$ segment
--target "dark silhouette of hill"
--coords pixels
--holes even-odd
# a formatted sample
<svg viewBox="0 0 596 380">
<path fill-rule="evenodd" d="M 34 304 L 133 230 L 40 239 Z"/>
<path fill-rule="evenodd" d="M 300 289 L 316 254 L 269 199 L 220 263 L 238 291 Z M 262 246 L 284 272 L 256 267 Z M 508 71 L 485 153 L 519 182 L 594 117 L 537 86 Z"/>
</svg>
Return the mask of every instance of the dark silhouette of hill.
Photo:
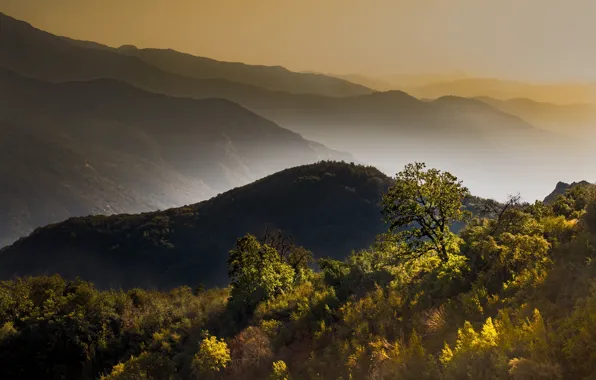
<svg viewBox="0 0 596 380">
<path fill-rule="evenodd" d="M 386 231 L 387 227 L 382 219 L 380 201 L 393 180 L 373 167 L 333 161 L 322 161 L 317 163 L 290 168 L 196 204 L 161 211 L 119 215 L 78 217 L 37 229 L 29 236 L 21 239 L 0 251 L 0 279 L 16 276 L 58 273 L 68 278 L 80 277 L 104 288 L 134 287 L 169 288 L 181 285 L 227 285 L 227 258 L 237 239 L 249 232 L 258 236 L 269 230 L 280 230 L 295 243 L 312 250 L 316 257 L 330 257 L 342 260 L 353 251 L 370 247 L 378 234 Z M 468 210 L 475 212 L 481 204 L 482 198 L 470 197 L 464 203 Z M 461 222 L 451 227 L 457 232 L 464 226 Z"/>
<path fill-rule="evenodd" d="M 3 179 L 0 202 L 1 243 L 5 244 L 35 227 L 74 216 L 95 213 L 136 212 L 173 207 L 198 201 L 288 167 L 324 159 L 351 160 L 351 156 L 327 149 L 271 122 L 230 101 L 222 99 L 193 100 L 149 93 L 113 79 L 53 84 L 23 77 L 0 68 L 0 158 L 0 174 Z"/>
<path fill-rule="evenodd" d="M 374 241 L 375 235 L 385 230 L 381 217 L 379 202 L 382 194 L 390 184 L 390 179 L 374 168 L 335 162 L 320 162 L 316 164 L 287 169 L 245 186 L 224 193 L 210 200 L 184 207 L 135 215 L 96 216 L 70 219 L 64 222 L 38 229 L 28 237 L 20 240 L 0 252 L 0 273 L 3 278 L 19 275 L 49 273 L 59 273 L 70 278 L 79 276 L 103 287 L 169 287 L 185 284 L 223 285 L 227 280 L 226 269 L 227 251 L 234 247 L 235 240 L 248 232 L 261 234 L 266 226 L 281 229 L 294 238 L 295 242 L 312 250 L 318 256 L 343 257 L 354 249 L 365 248 Z"/>
<path fill-rule="evenodd" d="M 569 190 L 574 188 L 578 186 L 589 186 L 592 184 L 587 181 L 580 181 L 578 182 L 568 183 L 562 182 L 558 182 L 554 190 L 544 199 L 544 203 L 548 204 L 552 204 L 559 196 L 565 194 Z"/>
<path fill-rule="evenodd" d="M 297 73 L 280 66 L 267 66 L 249 65 L 238 62 L 225 62 L 203 57 L 199 57 L 169 49 L 139 49 L 133 46 L 123 46 L 117 50 L 123 54 L 134 56 L 163 70 L 193 78 L 202 79 L 219 78 L 260 87 L 274 91 L 280 91 L 297 94 L 314 94 L 337 97 L 364 95 L 374 92 L 367 87 L 334 77 L 312 73 Z"/>
<path fill-rule="evenodd" d="M 23 75 L 54 82 L 75 81 L 85 81 L 102 78 L 110 78 L 125 81 L 145 90 L 179 96 L 188 96 L 197 98 L 218 97 L 226 98 L 228 94 L 270 93 L 258 87 L 236 83 L 223 79 L 209 79 L 199 80 L 164 71 L 135 57 L 119 53 L 110 49 L 97 48 L 97 44 L 88 41 L 75 43 L 71 40 L 50 34 L 35 28 L 29 24 L 0 13 L 0 65 Z"/>
<path fill-rule="evenodd" d="M 20 73 L 51 81 L 84 80 L 106 77 L 128 81 L 133 84 L 148 90 L 186 96 L 192 94 L 196 97 L 204 96 L 208 97 L 215 96 L 225 97 L 226 93 L 241 93 L 245 91 L 255 91 L 255 86 L 277 91 L 283 91 L 291 93 L 308 93 L 332 96 L 349 96 L 367 94 L 374 92 L 363 86 L 333 77 L 321 75 L 296 73 L 280 67 L 253 66 L 240 63 L 223 62 L 181 53 L 171 50 L 149 49 L 137 49 L 131 46 L 124 46 L 118 49 L 87 41 L 78 41 L 53 35 L 39 30 L 26 23 L 0 13 L 0 49 L 3 53 L 0 65 L 13 69 L 17 68 Z M 43 56 L 47 61 L 40 65 L 32 56 Z M 191 82 L 187 79 L 198 79 Z"/>
</svg>

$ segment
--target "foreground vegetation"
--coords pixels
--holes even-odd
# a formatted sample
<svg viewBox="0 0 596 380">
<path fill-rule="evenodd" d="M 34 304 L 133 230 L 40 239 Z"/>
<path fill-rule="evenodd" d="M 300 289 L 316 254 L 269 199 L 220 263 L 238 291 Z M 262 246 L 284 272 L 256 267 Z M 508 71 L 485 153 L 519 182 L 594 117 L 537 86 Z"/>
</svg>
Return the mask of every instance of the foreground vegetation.
<svg viewBox="0 0 596 380">
<path fill-rule="evenodd" d="M 421 379 L 515 379 L 596 379 L 596 248 L 596 187 L 589 185 L 576 186 L 551 203 L 522 204 L 515 197 L 505 204 L 486 202 L 481 212 L 472 217 L 461 209 L 467 190 L 455 177 L 417 164 L 403 170 L 383 200 L 384 216 L 391 229 L 367 250 L 352 253 L 345 261 L 326 259 L 313 263 L 311 252 L 272 232 L 258 238 L 249 234 L 239 239 L 228 260 L 230 286 L 225 289 L 178 288 L 165 293 L 136 289 L 126 291 L 99 291 L 85 281 L 66 281 L 59 277 L 28 277 L 0 283 L 0 367 L 6 378 L 141 379 Z M 458 235 L 453 234 L 448 226 L 464 221 L 466 225 Z"/>
</svg>

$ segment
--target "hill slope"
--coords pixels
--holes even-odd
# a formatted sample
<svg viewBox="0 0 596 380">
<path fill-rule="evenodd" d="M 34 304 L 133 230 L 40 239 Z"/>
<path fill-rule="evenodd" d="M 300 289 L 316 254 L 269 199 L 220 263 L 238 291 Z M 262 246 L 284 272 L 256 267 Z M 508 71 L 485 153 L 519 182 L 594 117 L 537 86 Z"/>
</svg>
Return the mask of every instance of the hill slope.
<svg viewBox="0 0 596 380">
<path fill-rule="evenodd" d="M 336 97 L 353 96 L 369 94 L 374 91 L 361 85 L 345 80 L 320 74 L 292 72 L 280 66 L 263 66 L 249 65 L 238 62 L 225 62 L 203 57 L 199 57 L 169 49 L 138 49 L 133 46 L 124 46 L 117 49 L 120 53 L 136 57 L 163 70 L 193 78 L 202 79 L 219 78 L 260 87 L 271 90 L 297 94 L 313 94 Z"/>
<path fill-rule="evenodd" d="M 102 287 L 169 287 L 185 284 L 221 285 L 227 282 L 226 269 L 227 252 L 234 246 L 235 240 L 248 232 L 261 234 L 266 226 L 282 229 L 294 238 L 295 242 L 312 250 L 319 256 L 343 257 L 353 249 L 365 248 L 374 241 L 374 236 L 385 229 L 381 217 L 379 205 L 382 194 L 390 184 L 390 179 L 374 168 L 338 163 L 322 162 L 316 164 L 287 169 L 246 186 L 229 191 L 210 200 L 186 207 L 136 215 L 122 215 L 75 218 L 36 230 L 32 235 L 0 251 L 0 277 L 5 278 L 17 275 L 58 273 L 71 278 L 77 276 L 93 282 Z"/>
<path fill-rule="evenodd" d="M 168 93 L 177 92 L 177 95 L 218 96 L 246 91 L 255 91 L 257 86 L 277 91 L 318 94 L 332 96 L 349 96 L 369 94 L 373 91 L 365 87 L 336 78 L 322 75 L 295 73 L 280 67 L 253 66 L 239 63 L 220 62 L 206 58 L 198 57 L 169 50 L 147 49 L 140 50 L 126 46 L 116 49 L 92 42 L 74 40 L 53 35 L 37 29 L 26 23 L 0 13 L 0 51 L 4 52 L 0 58 L 0 65 L 37 78 L 56 81 L 75 80 L 86 80 L 106 77 L 128 81 L 133 84 L 144 89 Z M 43 57 L 46 61 L 42 64 L 31 57 Z"/>
<path fill-rule="evenodd" d="M 285 129 L 229 101 L 221 99 L 196 100 L 176 98 L 145 92 L 127 84 L 107 79 L 85 82 L 54 84 L 26 78 L 0 68 L 0 174 L 4 182 L 0 204 L 1 244 L 30 232 L 33 228 L 70 217 L 95 213 L 136 212 L 168 208 L 196 202 L 288 167 L 324 159 L 343 159 L 350 160 L 350 156 L 332 151 L 319 144 L 305 140 L 300 135 Z"/>
</svg>

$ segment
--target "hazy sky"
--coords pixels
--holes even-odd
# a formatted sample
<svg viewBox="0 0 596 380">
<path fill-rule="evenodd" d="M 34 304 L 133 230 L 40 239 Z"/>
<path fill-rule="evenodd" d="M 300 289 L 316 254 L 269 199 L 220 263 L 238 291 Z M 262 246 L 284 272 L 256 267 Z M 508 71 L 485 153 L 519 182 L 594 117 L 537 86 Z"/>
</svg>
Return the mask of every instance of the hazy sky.
<svg viewBox="0 0 596 380">
<path fill-rule="evenodd" d="M 462 70 L 473 74 L 536 81 L 596 81 L 596 0 L 269 0 L 0 0 L 0 11 L 57 34 L 96 41 L 115 46 L 127 43 L 143 47 L 165 47 L 218 59 L 270 65 L 277 64 L 296 70 L 310 70 L 341 73 L 390 74 L 406 72 L 439 72 Z"/>
</svg>

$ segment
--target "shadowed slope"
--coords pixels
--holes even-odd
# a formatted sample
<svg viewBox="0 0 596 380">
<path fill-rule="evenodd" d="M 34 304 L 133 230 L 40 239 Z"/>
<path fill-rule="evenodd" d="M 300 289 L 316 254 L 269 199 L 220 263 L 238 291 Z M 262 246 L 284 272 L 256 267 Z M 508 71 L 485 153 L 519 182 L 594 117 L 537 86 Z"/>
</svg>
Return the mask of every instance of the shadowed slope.
<svg viewBox="0 0 596 380">
<path fill-rule="evenodd" d="M 390 184 L 390 179 L 374 168 L 331 162 L 320 163 L 287 169 L 246 186 L 229 191 L 210 200 L 186 207 L 136 215 L 122 215 L 75 218 L 39 229 L 29 236 L 0 252 L 0 274 L 4 278 L 14 275 L 59 273 L 67 277 L 80 277 L 92 281 L 102 287 L 127 287 L 143 286 L 164 288 L 185 284 L 221 285 L 227 282 L 226 269 L 227 251 L 233 247 L 236 239 L 248 232 L 261 234 L 266 226 L 282 229 L 294 238 L 296 243 L 313 250 L 317 256 L 343 257 L 353 249 L 365 248 L 374 241 L 374 236 L 385 229 L 380 212 L 381 195 Z"/>
</svg>

